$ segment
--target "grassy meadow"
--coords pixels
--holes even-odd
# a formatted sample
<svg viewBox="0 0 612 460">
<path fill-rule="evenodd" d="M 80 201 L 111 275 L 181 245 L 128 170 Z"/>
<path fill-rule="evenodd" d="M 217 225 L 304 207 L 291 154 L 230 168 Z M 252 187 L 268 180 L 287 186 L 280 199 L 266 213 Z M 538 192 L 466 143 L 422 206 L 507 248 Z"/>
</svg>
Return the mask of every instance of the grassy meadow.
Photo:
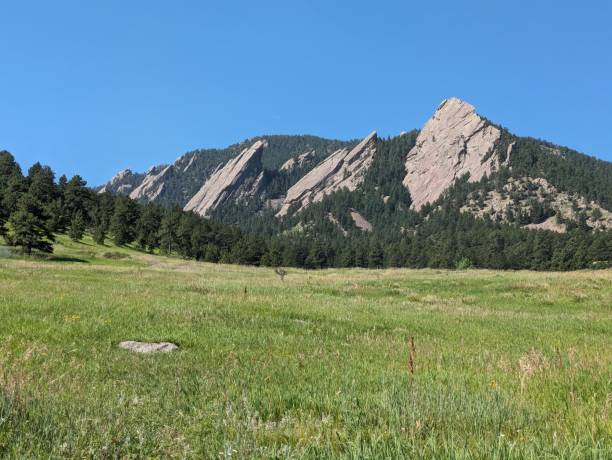
<svg viewBox="0 0 612 460">
<path fill-rule="evenodd" d="M 271 269 L 207 264 L 149 255 L 130 249 L 71 242 L 62 238 L 49 259 L 0 258 L 0 458 L 15 458 L 612 458 L 612 270 L 557 273 L 419 270 L 289 270 L 283 282 Z M 116 348 L 121 340 L 171 341 L 181 345 L 178 353 L 141 355 Z"/>
</svg>

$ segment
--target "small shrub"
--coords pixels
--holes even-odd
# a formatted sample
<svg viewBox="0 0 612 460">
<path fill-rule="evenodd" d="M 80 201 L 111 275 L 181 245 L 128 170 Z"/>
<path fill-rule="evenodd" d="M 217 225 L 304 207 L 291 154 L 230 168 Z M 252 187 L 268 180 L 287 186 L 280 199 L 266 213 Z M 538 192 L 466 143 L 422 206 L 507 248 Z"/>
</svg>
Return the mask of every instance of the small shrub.
<svg viewBox="0 0 612 460">
<path fill-rule="evenodd" d="M 287 271 L 285 269 L 281 268 L 277 268 L 276 267 L 275 272 L 279 277 L 281 281 L 284 281 L 285 276 L 287 275 Z"/>
<path fill-rule="evenodd" d="M 125 259 L 129 259 L 130 257 L 129 255 L 124 253 L 118 252 L 106 252 L 102 254 L 103 258 L 115 260 Z"/>
<path fill-rule="evenodd" d="M 471 268 L 472 264 L 471 260 L 467 257 L 463 257 L 463 258 L 456 262 L 456 269 L 459 270 L 465 270 Z"/>
</svg>

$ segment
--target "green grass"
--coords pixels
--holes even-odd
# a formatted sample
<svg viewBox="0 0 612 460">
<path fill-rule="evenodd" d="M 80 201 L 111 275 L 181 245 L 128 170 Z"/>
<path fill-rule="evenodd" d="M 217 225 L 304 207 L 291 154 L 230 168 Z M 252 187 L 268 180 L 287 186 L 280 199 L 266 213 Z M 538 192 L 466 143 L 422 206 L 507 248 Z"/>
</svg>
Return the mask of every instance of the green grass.
<svg viewBox="0 0 612 460">
<path fill-rule="evenodd" d="M 610 458 L 612 454 L 612 271 L 562 273 L 408 270 L 331 270 L 311 272 L 289 269 L 284 283 L 269 269 L 206 264 L 149 255 L 130 249 L 74 243 L 62 237 L 51 259 L 0 258 L 0 457 L 17 458 L 433 458 Z M 127 339 L 177 342 L 182 350 L 174 354 L 138 355 L 117 348 L 117 342 Z M 413 335 L 416 349 L 414 375 L 408 371 L 409 340 Z M 127 258 L 110 258 L 104 253 L 125 253 Z"/>
</svg>

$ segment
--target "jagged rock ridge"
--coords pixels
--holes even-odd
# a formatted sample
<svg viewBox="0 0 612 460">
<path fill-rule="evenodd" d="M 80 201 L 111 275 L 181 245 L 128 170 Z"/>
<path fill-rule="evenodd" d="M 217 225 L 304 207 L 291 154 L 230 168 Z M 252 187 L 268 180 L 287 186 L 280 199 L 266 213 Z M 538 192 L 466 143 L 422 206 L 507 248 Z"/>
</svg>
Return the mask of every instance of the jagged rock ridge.
<svg viewBox="0 0 612 460">
<path fill-rule="evenodd" d="M 299 155 L 288 160 L 281 166 L 280 171 L 290 171 L 296 168 L 300 167 L 307 161 L 314 157 L 317 151 L 313 150 Z"/>
<path fill-rule="evenodd" d="M 456 98 L 451 98 L 442 102 L 433 116 L 426 123 L 417 138 L 416 144 L 407 155 L 406 164 L 407 174 L 403 182 L 410 192 L 412 200 L 412 208 L 418 210 L 427 203 L 435 201 L 458 179 L 466 174 L 470 173 L 469 182 L 475 182 L 499 168 L 499 157 L 493 152 L 502 132 L 475 113 L 473 106 Z"/>
<path fill-rule="evenodd" d="M 362 181 L 365 173 L 371 164 L 376 149 L 377 135 L 374 131 L 351 150 L 345 148 L 338 150 L 328 157 L 308 173 L 289 189 L 281 207 L 276 217 L 284 217 L 292 206 L 297 205 L 299 211 L 311 203 L 320 201 L 325 196 L 333 192 L 344 188 L 350 191 L 354 191 Z"/>
<path fill-rule="evenodd" d="M 154 167 L 149 170 L 140 184 L 130 192 L 129 197 L 135 200 L 143 200 L 152 201 L 159 196 L 163 189 L 165 180 L 173 171 L 173 165 L 167 165 L 169 166 Z"/>
<path fill-rule="evenodd" d="M 237 199 L 251 196 L 257 192 L 261 183 L 263 176 L 261 156 L 266 143 L 262 140 L 258 140 L 248 148 L 246 148 L 237 156 L 218 168 L 204 183 L 200 190 L 194 195 L 184 208 L 187 211 L 193 211 L 201 215 L 207 215 L 209 211 L 213 210 L 230 199 Z"/>
<path fill-rule="evenodd" d="M 110 193 L 123 195 L 127 195 L 136 187 L 138 187 L 146 175 L 134 173 L 129 169 L 124 169 L 116 174 L 113 178 L 98 190 L 98 193 Z"/>
</svg>

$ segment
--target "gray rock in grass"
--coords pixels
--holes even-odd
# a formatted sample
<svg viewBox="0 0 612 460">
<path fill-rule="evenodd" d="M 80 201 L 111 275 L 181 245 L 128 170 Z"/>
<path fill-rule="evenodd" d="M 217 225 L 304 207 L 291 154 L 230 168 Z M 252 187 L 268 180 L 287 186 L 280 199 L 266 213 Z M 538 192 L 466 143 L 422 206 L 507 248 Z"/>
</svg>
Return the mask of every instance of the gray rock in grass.
<svg viewBox="0 0 612 460">
<path fill-rule="evenodd" d="M 178 345 L 172 343 L 166 342 L 146 342 L 128 341 L 124 341 L 119 343 L 119 347 L 133 352 L 140 353 L 168 352 L 175 351 L 179 349 Z"/>
</svg>

